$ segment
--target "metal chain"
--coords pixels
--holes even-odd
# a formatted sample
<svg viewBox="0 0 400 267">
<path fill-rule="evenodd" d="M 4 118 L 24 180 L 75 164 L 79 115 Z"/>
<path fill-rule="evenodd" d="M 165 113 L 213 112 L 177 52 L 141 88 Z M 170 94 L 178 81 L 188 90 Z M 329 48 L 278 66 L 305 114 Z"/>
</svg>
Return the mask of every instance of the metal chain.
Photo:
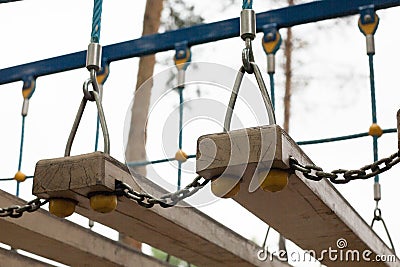
<svg viewBox="0 0 400 267">
<path fill-rule="evenodd" d="M 328 178 L 332 183 L 339 184 L 345 184 L 353 180 L 362 179 L 367 179 L 375 176 L 388 170 L 400 162 L 400 151 L 399 151 L 386 158 L 383 158 L 371 164 L 365 166 L 359 169 L 352 170 L 340 169 L 334 170 L 331 172 L 324 172 L 323 169 L 314 165 L 303 165 L 298 162 L 299 161 L 292 157 L 289 158 L 289 165 L 292 170 L 301 172 L 305 178 L 315 181 L 319 181 L 324 178 Z"/>
<path fill-rule="evenodd" d="M 16 205 L 4 208 L 0 208 L 0 217 L 5 217 L 18 218 L 22 216 L 24 212 L 28 212 L 30 213 L 36 211 L 42 206 L 46 204 L 50 200 L 42 200 L 39 198 L 34 199 L 34 200 L 27 202 L 28 203 L 22 206 Z"/>
<path fill-rule="evenodd" d="M 118 196 L 124 196 L 137 202 L 141 206 L 147 208 L 151 208 L 157 204 L 163 208 L 167 208 L 172 207 L 184 199 L 190 197 L 206 185 L 210 181 L 198 175 L 193 181 L 184 188 L 175 192 L 162 195 L 159 199 L 146 193 L 140 193 L 131 188 L 128 184 L 122 182 L 117 184 L 116 192 Z M 203 179 L 202 183 L 199 181 Z"/>
</svg>

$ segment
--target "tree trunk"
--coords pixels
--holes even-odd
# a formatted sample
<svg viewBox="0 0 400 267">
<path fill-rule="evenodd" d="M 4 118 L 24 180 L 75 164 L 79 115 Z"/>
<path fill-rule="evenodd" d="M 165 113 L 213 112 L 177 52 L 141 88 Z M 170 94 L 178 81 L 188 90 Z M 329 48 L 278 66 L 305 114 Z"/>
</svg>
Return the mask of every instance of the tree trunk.
<svg viewBox="0 0 400 267">
<path fill-rule="evenodd" d="M 285 79 L 285 84 L 284 107 L 284 120 L 283 127 L 284 129 L 288 134 L 289 130 L 291 110 L 291 101 L 292 79 L 292 51 L 293 47 L 292 40 L 292 29 L 288 27 L 287 32 L 287 37 L 285 41 L 285 75 L 286 81 Z M 293 6 L 293 1 L 289 1 L 290 4 L 291 2 Z"/>
<path fill-rule="evenodd" d="M 146 141 L 146 122 L 150 103 L 151 91 L 149 90 L 145 90 L 140 93 L 135 95 L 134 102 L 131 112 L 132 114 L 130 127 L 127 146 L 125 153 L 125 158 L 127 162 L 146 160 L 146 147 L 145 149 Z M 144 16 L 143 25 L 143 30 L 142 35 L 145 35 L 157 33 L 160 25 L 161 15 L 163 7 L 163 0 L 147 0 Z M 136 90 L 148 79 L 153 76 L 155 62 L 155 55 L 148 55 L 140 58 L 137 77 Z M 141 249 L 141 243 L 131 238 L 120 233 L 119 239 L 122 242 Z M 146 167 L 140 167 L 135 170 L 145 177 L 146 173 Z"/>
</svg>

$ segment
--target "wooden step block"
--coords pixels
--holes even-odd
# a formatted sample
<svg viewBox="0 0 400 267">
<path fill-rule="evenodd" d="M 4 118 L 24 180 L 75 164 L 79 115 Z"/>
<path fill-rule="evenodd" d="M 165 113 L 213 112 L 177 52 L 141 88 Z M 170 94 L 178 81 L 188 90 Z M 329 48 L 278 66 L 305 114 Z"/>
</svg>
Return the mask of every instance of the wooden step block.
<svg viewBox="0 0 400 267">
<path fill-rule="evenodd" d="M 202 176 L 209 179 L 219 177 L 222 173 L 237 175 L 242 179 L 240 193 L 233 199 L 302 248 L 308 250 L 315 250 L 318 256 L 323 250 L 338 249 L 336 243 L 338 239 L 343 238 L 347 240 L 349 250 L 358 250 L 360 254 L 366 250 L 371 250 L 371 259 L 378 255 L 393 255 L 393 253 L 328 180 L 323 180 L 316 182 L 305 179 L 302 174 L 297 172 L 290 175 L 288 185 L 283 191 L 274 193 L 264 191 L 260 188 L 253 190 L 248 190 L 253 177 L 257 179 L 257 171 L 269 165 L 273 168 L 289 169 L 289 156 L 294 156 L 301 164 L 314 164 L 295 142 L 278 125 L 272 125 L 231 131 L 227 133 L 212 134 L 203 136 L 198 139 L 197 159 L 196 163 L 197 173 Z M 332 261 L 326 256 L 323 262 L 329 266 L 398 266 L 399 258 L 396 263 L 391 263 L 356 261 Z"/>
<path fill-rule="evenodd" d="M 0 218 L 0 242 L 10 245 L 14 248 L 23 250 L 70 266 L 93 266 L 106 267 L 110 266 L 131 267 L 141 266 L 146 267 L 154 267 L 171 266 L 120 243 L 109 239 L 88 229 L 66 220 L 53 216 L 41 208 L 37 211 L 32 213 L 25 213 L 22 217 L 17 219 L 9 218 Z M 19 198 L 10 194 L 0 190 L 0 207 L 7 207 L 13 205 L 24 205 L 26 202 Z M 12 264 L 21 258 L 19 257 L 5 260 L 5 255 L 0 250 L 0 266 L 45 266 L 44 264 L 40 265 L 28 262 L 23 264 Z"/>
<path fill-rule="evenodd" d="M 192 207 L 174 207 L 166 209 L 157 206 L 149 209 L 139 206 L 136 202 L 119 196 L 116 210 L 107 214 L 101 214 L 90 209 L 89 205 L 88 194 L 100 191 L 114 191 L 116 182 L 125 182 L 137 191 L 141 190 L 135 180 L 140 179 L 140 185 L 145 186 L 148 193 L 162 192 L 162 190 L 146 178 L 136 174 L 134 179 L 131 175 L 127 167 L 109 156 L 99 152 L 89 154 L 57 159 L 42 160 L 37 163 L 33 188 L 33 193 L 38 196 L 46 198 L 55 197 L 62 197 L 71 198 L 78 201 L 76 212 L 93 220 L 108 226 L 120 232 L 164 251 L 199 266 L 290 266 L 277 260 L 272 262 L 266 261 L 262 262 L 257 259 L 257 253 L 261 248 L 252 242 L 244 238 Z"/>
</svg>

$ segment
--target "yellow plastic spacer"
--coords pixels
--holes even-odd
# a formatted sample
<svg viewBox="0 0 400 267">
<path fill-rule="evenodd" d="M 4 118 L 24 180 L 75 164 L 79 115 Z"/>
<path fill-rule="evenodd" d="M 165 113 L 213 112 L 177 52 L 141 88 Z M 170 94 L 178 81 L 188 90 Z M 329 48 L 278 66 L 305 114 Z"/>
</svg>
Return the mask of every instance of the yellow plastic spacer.
<svg viewBox="0 0 400 267">
<path fill-rule="evenodd" d="M 237 195 L 240 190 L 240 179 L 230 176 L 221 176 L 211 182 L 211 190 L 214 195 L 221 198 L 231 198 Z"/>
<path fill-rule="evenodd" d="M 106 81 L 109 75 L 109 65 L 105 65 L 98 73 L 97 71 L 97 80 L 98 84 L 99 84 L 103 85 Z"/>
<path fill-rule="evenodd" d="M 280 33 L 277 30 L 276 34 L 276 37 L 274 41 L 265 41 L 263 37 L 262 42 L 262 43 L 264 50 L 267 54 L 275 54 L 282 41 Z"/>
<path fill-rule="evenodd" d="M 188 155 L 186 153 L 179 149 L 176 153 L 175 155 L 175 159 L 178 161 L 182 162 L 186 162 L 188 158 Z"/>
<path fill-rule="evenodd" d="M 375 123 L 373 123 L 370 127 L 368 133 L 371 136 L 378 137 L 378 138 L 382 136 L 383 132 L 383 131 L 379 125 Z"/>
<path fill-rule="evenodd" d="M 268 171 L 262 171 L 258 173 L 261 185 L 261 188 L 265 191 L 273 192 L 277 192 L 282 190 L 287 186 L 288 182 L 288 175 L 289 177 L 288 171 L 277 169 L 272 169 Z"/>
<path fill-rule="evenodd" d="M 176 66 L 178 70 L 186 69 L 188 61 L 189 63 L 191 59 L 191 53 L 190 49 L 187 49 L 186 52 L 186 57 L 177 59 L 175 55 L 174 57 L 174 61 Z"/>
<path fill-rule="evenodd" d="M 17 171 L 17 172 L 14 177 L 15 180 L 19 182 L 24 182 L 26 179 L 26 175 L 20 171 Z"/>
<path fill-rule="evenodd" d="M 77 203 L 76 201 L 70 199 L 60 198 L 54 198 L 49 200 L 49 212 L 54 215 L 58 217 L 63 218 L 67 217 L 71 215 L 75 212 L 75 208 Z"/>
<path fill-rule="evenodd" d="M 375 13 L 375 17 L 374 22 L 370 23 L 368 23 L 362 24 L 361 19 L 361 17 L 358 21 L 358 25 L 361 32 L 365 35 L 373 35 L 375 32 L 378 26 L 379 22 L 379 18 Z"/>
<path fill-rule="evenodd" d="M 36 81 L 32 79 L 29 83 L 24 83 L 23 89 L 22 90 L 22 94 L 24 99 L 29 99 L 32 95 L 34 92 L 36 85 Z"/>
<path fill-rule="evenodd" d="M 108 213 L 113 211 L 116 209 L 118 201 L 117 200 L 117 196 L 115 195 L 103 194 L 99 193 L 94 195 L 90 197 L 90 205 L 93 210 L 102 213 Z"/>
</svg>

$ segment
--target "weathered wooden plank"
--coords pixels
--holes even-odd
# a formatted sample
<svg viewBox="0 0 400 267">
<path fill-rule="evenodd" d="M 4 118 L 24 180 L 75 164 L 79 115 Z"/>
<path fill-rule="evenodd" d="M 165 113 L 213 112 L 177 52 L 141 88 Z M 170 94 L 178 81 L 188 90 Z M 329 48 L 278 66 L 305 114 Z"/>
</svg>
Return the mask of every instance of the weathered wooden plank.
<svg viewBox="0 0 400 267">
<path fill-rule="evenodd" d="M 0 218 L 0 242 L 7 244 L 17 249 L 21 249 L 68 265 L 75 266 L 146 266 L 150 267 L 157 266 L 171 266 L 149 256 L 100 235 L 80 226 L 66 220 L 51 215 L 46 211 L 41 209 L 33 213 L 25 214 L 20 218 L 16 219 L 8 218 Z M 4 207 L 17 204 L 21 205 L 25 203 L 24 201 L 3 191 L 0 191 L 0 207 Z M 10 266 L 4 264 L 0 261 L 0 266 Z M 17 265 L 20 266 L 32 266 L 30 265 Z"/>
<path fill-rule="evenodd" d="M 0 249 L 0 266 L 11 267 L 19 267 L 23 266 L 36 267 L 50 267 L 54 265 L 52 265 L 39 261 L 33 259 L 22 255 L 14 251 L 1 248 Z"/>
<path fill-rule="evenodd" d="M 361 253 L 366 250 L 372 250 L 371 259 L 378 255 L 394 255 L 391 251 L 351 206 L 327 180 L 316 182 L 305 179 L 300 173 L 290 174 L 288 186 L 282 191 L 277 193 L 266 192 L 259 188 L 253 192 L 248 192 L 249 185 L 253 175 L 256 180 L 259 163 L 266 165 L 273 159 L 272 168 L 289 169 L 289 156 L 293 156 L 303 164 L 312 164 L 312 162 L 290 137 L 278 125 L 271 125 L 234 131 L 227 133 L 206 135 L 199 138 L 197 156 L 197 173 L 206 178 L 218 177 L 223 172 L 241 171 L 241 190 L 234 199 L 262 220 L 304 249 L 316 251 L 319 256 L 323 250 L 338 249 L 336 243 L 339 238 L 346 238 L 348 245 L 344 250 L 358 250 L 362 259 Z M 356 261 L 331 261 L 327 255 L 322 263 L 332 266 L 382 266 L 386 264 L 390 266 L 399 266 L 399 258 L 396 263 L 391 263 Z M 240 151 L 241 155 L 236 154 Z"/>
<path fill-rule="evenodd" d="M 150 209 L 143 208 L 136 203 L 123 197 L 119 197 L 117 209 L 108 215 L 95 212 L 89 208 L 88 193 L 100 190 L 110 191 L 115 190 L 115 181 L 123 181 L 139 191 L 140 189 L 126 167 L 110 157 L 99 152 L 89 154 L 65 158 L 39 161 L 36 167 L 33 193 L 44 198 L 64 196 L 73 198 L 79 202 L 77 209 L 78 213 L 113 228 L 138 240 L 146 243 L 199 266 L 289 266 L 276 260 L 272 262 L 260 262 L 257 258 L 257 252 L 261 249 L 256 244 L 244 238 L 192 207 L 174 207 L 166 209 L 156 206 Z M 157 187 L 147 180 L 147 190 L 153 190 Z M 146 178 L 137 176 L 136 179 L 146 182 Z"/>
</svg>

